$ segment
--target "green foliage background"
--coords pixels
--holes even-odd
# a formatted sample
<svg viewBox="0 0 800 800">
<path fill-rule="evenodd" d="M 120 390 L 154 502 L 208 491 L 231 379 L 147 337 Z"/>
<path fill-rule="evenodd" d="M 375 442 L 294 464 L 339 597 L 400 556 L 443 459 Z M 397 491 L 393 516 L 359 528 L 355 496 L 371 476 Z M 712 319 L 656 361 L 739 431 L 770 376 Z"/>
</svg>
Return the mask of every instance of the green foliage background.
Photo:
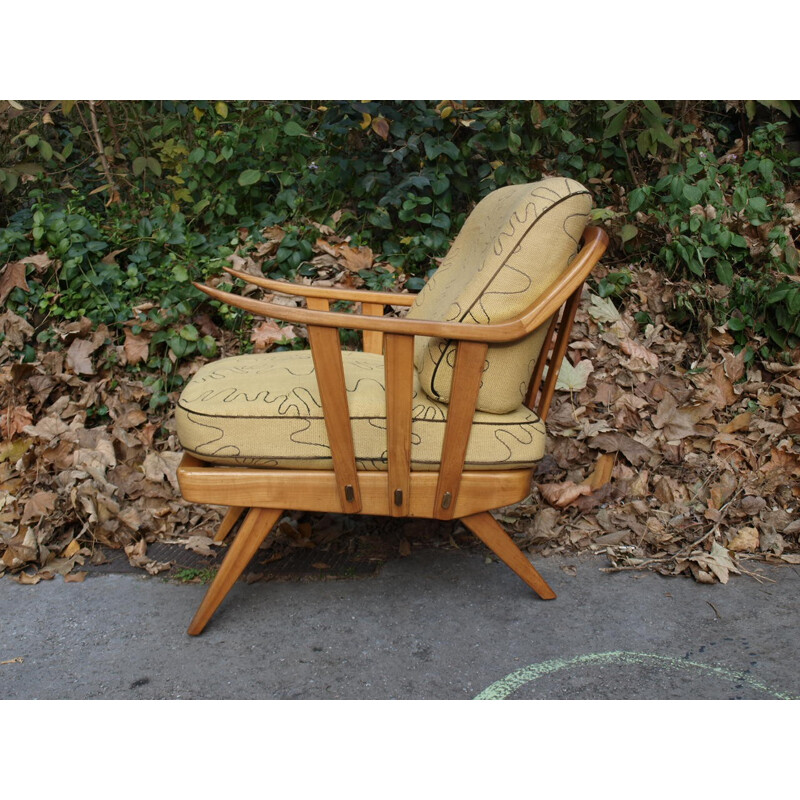
<svg viewBox="0 0 800 800">
<path fill-rule="evenodd" d="M 320 234 L 311 222 L 331 224 L 354 245 L 367 245 L 401 273 L 400 283 L 418 291 L 435 257 L 443 255 L 475 202 L 495 188 L 559 173 L 582 182 L 594 192 L 595 218 L 613 237 L 607 261 L 617 266 L 595 289 L 624 301 L 629 265 L 648 263 L 687 284 L 670 310 L 676 324 L 695 325 L 703 318 L 728 326 L 739 347 L 749 346 L 754 357 L 790 351 L 800 343 L 800 287 L 796 244 L 800 226 L 796 205 L 800 157 L 785 141 L 798 111 L 788 101 L 512 101 L 293 102 L 187 101 L 161 102 L 25 101 L 0 104 L 0 264 L 45 251 L 54 260 L 44 275 L 28 267 L 28 291 L 13 289 L 7 305 L 35 325 L 40 343 L 49 341 L 51 321 L 87 317 L 117 334 L 131 320 L 157 327 L 147 367 L 157 406 L 180 381 L 173 366 L 184 356 L 215 354 L 213 338 L 200 335 L 188 319 L 204 298 L 190 283 L 220 272 L 225 256 L 257 246 L 266 227 L 280 225 L 287 234 L 266 270 L 273 277 L 313 276 L 312 244 Z M 397 274 L 378 266 L 360 273 L 369 288 L 397 286 Z M 217 319 L 231 328 L 239 323 L 237 313 L 220 307 Z M 134 310 L 148 300 L 159 308 Z"/>
</svg>

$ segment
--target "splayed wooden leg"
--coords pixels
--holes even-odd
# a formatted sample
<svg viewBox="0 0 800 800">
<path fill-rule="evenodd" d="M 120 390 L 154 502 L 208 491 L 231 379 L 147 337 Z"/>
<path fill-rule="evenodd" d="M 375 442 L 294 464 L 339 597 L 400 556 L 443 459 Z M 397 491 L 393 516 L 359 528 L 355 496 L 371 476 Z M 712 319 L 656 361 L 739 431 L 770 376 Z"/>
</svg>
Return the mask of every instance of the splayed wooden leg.
<svg viewBox="0 0 800 800">
<path fill-rule="evenodd" d="M 201 633 L 215 611 L 250 561 L 282 513 L 280 509 L 251 508 L 236 537 L 231 544 L 215 578 L 209 588 L 188 629 L 189 635 L 197 635 Z"/>
<path fill-rule="evenodd" d="M 534 567 L 505 531 L 489 512 L 484 512 L 470 516 L 462 517 L 460 521 L 478 537 L 499 558 L 519 576 L 542 600 L 555 599 L 556 595 Z"/>
<path fill-rule="evenodd" d="M 223 542 L 241 515 L 246 509 L 246 507 L 231 506 L 224 517 L 214 538 L 214 542 Z"/>
</svg>

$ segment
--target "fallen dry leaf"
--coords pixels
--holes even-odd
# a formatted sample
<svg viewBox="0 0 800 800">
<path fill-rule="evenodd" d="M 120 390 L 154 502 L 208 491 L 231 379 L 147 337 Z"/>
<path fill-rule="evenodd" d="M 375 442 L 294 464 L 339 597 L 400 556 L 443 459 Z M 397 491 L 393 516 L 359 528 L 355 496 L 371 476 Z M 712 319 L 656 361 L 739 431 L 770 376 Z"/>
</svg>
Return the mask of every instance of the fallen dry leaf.
<svg viewBox="0 0 800 800">
<path fill-rule="evenodd" d="M 5 303 L 6 299 L 14 288 L 19 288 L 25 291 L 29 291 L 29 287 L 26 280 L 26 271 L 25 264 L 21 261 L 7 263 L 0 277 L 0 304 Z"/>
<path fill-rule="evenodd" d="M 67 363 L 77 375 L 95 375 L 95 370 L 90 357 L 98 348 L 99 345 L 88 339 L 74 339 L 67 352 Z"/>
<path fill-rule="evenodd" d="M 145 476 L 148 480 L 159 482 L 166 478 L 175 491 L 179 491 L 179 486 L 177 478 L 177 468 L 179 465 L 182 457 L 182 453 L 170 452 L 151 452 L 144 459 L 143 465 Z"/>
<path fill-rule="evenodd" d="M 371 127 L 374 132 L 384 140 L 387 140 L 390 128 L 389 123 L 384 117 L 377 117 L 372 120 Z"/>
<path fill-rule="evenodd" d="M 23 585 L 36 585 L 44 578 L 38 573 L 30 575 L 24 572 L 20 572 L 18 573 L 9 575 L 10 578 Z"/>
<path fill-rule="evenodd" d="M 6 311 L 4 314 L 0 315 L 0 331 L 5 337 L 7 343 L 17 350 L 22 349 L 27 339 L 33 336 L 34 332 L 34 328 L 26 320 L 10 311 Z"/>
<path fill-rule="evenodd" d="M 7 439 L 11 439 L 20 433 L 24 432 L 28 426 L 32 425 L 33 419 L 31 414 L 25 406 L 13 406 L 7 408 L 0 413 L 0 431 Z"/>
<path fill-rule="evenodd" d="M 759 533 L 757 529 L 753 527 L 744 527 L 739 529 L 734 537 L 728 542 L 727 546 L 728 550 L 739 552 L 754 552 L 758 550 L 759 546 Z"/>
<path fill-rule="evenodd" d="M 666 505 L 681 504 L 686 503 L 689 498 L 689 492 L 685 485 L 666 475 L 662 475 L 654 479 L 654 496 Z"/>
<path fill-rule="evenodd" d="M 214 545 L 218 547 L 221 545 L 215 542 L 211 537 L 199 535 L 192 535 L 181 541 L 187 549 L 205 556 L 214 556 L 216 552 L 212 549 Z"/>
<path fill-rule="evenodd" d="M 140 334 L 136 335 L 131 332 L 131 330 L 126 328 L 125 333 L 124 351 L 128 364 L 133 365 L 147 360 L 149 356 L 149 335 Z"/>
<path fill-rule="evenodd" d="M 639 343 L 629 339 L 625 339 L 620 342 L 620 350 L 631 358 L 626 367 L 635 372 L 651 371 L 658 367 L 659 359 L 656 354 Z"/>
<path fill-rule="evenodd" d="M 347 269 L 353 272 L 358 272 L 363 269 L 368 269 L 373 266 L 374 258 L 373 252 L 369 247 L 363 246 L 353 248 L 343 244 L 340 251 L 340 255 L 344 258 L 345 265 Z"/>
<path fill-rule="evenodd" d="M 562 362 L 556 382 L 555 390 L 573 392 L 582 390 L 586 387 L 589 375 L 593 372 L 594 367 L 591 361 L 587 360 L 580 360 L 574 367 L 566 356 Z"/>
<path fill-rule="evenodd" d="M 14 441 L 6 441 L 0 442 L 0 462 L 7 461 L 14 463 L 28 450 L 33 442 L 32 438 L 21 438 Z M 2 430 L 2 425 L 0 425 L 0 430 Z"/>
<path fill-rule="evenodd" d="M 78 553 L 81 549 L 79 544 L 77 540 L 73 539 L 61 552 L 61 557 L 66 558 L 70 558 Z"/>
<path fill-rule="evenodd" d="M 590 304 L 588 308 L 588 313 L 595 321 L 612 324 L 620 320 L 620 314 L 610 299 L 606 298 L 602 298 L 593 294 L 589 294 Z"/>
<path fill-rule="evenodd" d="M 647 460 L 652 454 L 651 449 L 629 436 L 618 433 L 602 433 L 588 440 L 589 446 L 608 453 L 620 451 L 633 466 L 637 466 Z"/>
<path fill-rule="evenodd" d="M 42 491 L 38 491 L 31 496 L 26 503 L 22 517 L 20 521 L 24 524 L 50 514 L 54 509 L 58 496 L 55 492 Z"/>
<path fill-rule="evenodd" d="M 558 524 L 560 513 L 558 509 L 547 507 L 541 507 L 537 512 L 533 518 L 532 523 L 528 531 L 528 536 L 531 542 L 542 541 L 546 541 L 558 538 L 564 526 Z"/>
<path fill-rule="evenodd" d="M 591 488 L 593 492 L 601 488 L 611 480 L 615 460 L 615 456 L 609 452 L 598 457 L 594 470 L 588 479 L 584 482 Z"/>
<path fill-rule="evenodd" d="M 582 495 L 588 495 L 592 493 L 591 487 L 586 484 L 576 484 L 572 481 L 567 481 L 563 483 L 537 484 L 537 486 L 544 499 L 550 504 L 559 508 L 564 508 L 574 502 Z"/>
<path fill-rule="evenodd" d="M 652 423 L 656 429 L 662 429 L 667 441 L 679 440 L 690 436 L 705 435 L 705 432 L 698 428 L 697 424 L 701 419 L 705 419 L 711 411 L 711 405 L 706 403 L 678 407 L 675 397 L 667 392 L 658 407 L 657 412 L 652 418 Z"/>
<path fill-rule="evenodd" d="M 31 436 L 37 438 L 42 439 L 48 443 L 52 443 L 54 439 L 70 431 L 70 426 L 64 421 L 56 416 L 47 416 L 34 425 L 30 425 L 25 428 L 25 432 Z"/>
<path fill-rule="evenodd" d="M 728 582 L 730 573 L 740 574 L 740 570 L 736 566 L 729 555 L 728 550 L 715 541 L 712 543 L 710 552 L 700 552 L 691 554 L 688 560 L 693 562 L 702 568 L 714 574 L 720 582 L 724 584 Z"/>
<path fill-rule="evenodd" d="M 254 352 L 263 352 L 272 344 L 278 341 L 295 338 L 296 336 L 293 326 L 289 325 L 282 327 L 270 320 L 265 320 L 255 326 L 251 334 L 250 339 L 254 344 Z"/>
<path fill-rule="evenodd" d="M 720 432 L 730 434 L 742 430 L 747 430 L 750 426 L 752 415 L 750 411 L 741 413 L 736 416 L 728 423 L 719 428 Z"/>
</svg>

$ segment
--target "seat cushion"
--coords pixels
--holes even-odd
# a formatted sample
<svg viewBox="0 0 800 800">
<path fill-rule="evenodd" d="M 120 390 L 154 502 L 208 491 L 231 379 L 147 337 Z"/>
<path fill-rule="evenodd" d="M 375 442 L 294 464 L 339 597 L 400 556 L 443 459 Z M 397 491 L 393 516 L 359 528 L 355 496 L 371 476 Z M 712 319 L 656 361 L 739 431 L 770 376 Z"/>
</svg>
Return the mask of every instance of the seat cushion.
<svg viewBox="0 0 800 800">
<path fill-rule="evenodd" d="M 331 455 L 312 358 L 309 350 L 229 357 L 203 366 L 185 387 L 176 410 L 177 431 L 182 447 L 202 460 L 220 464 L 309 469 L 333 469 Z M 384 364 L 382 355 L 343 351 L 343 359 L 356 458 L 359 470 L 386 470 L 387 452 Z M 466 457 L 466 469 L 522 468 L 531 465 L 543 457 L 546 427 L 539 417 L 524 406 L 504 415 L 476 412 Z M 438 470 L 448 407 L 429 398 L 415 381 L 412 409 L 412 470 Z"/>
<path fill-rule="evenodd" d="M 549 178 L 536 183 L 506 187 L 493 191 L 480 202 L 469 216 L 445 259 L 418 296 L 408 314 L 409 318 L 482 324 L 506 321 L 526 311 L 574 259 L 591 207 L 591 196 L 581 184 L 566 178 Z M 525 338 L 514 343 L 490 346 L 476 408 L 490 413 L 505 414 L 519 407 L 523 402 L 547 328 L 546 324 Z M 451 342 L 431 337 L 416 337 L 415 362 L 422 389 L 434 400 L 449 402 L 455 358 L 455 345 Z"/>
</svg>

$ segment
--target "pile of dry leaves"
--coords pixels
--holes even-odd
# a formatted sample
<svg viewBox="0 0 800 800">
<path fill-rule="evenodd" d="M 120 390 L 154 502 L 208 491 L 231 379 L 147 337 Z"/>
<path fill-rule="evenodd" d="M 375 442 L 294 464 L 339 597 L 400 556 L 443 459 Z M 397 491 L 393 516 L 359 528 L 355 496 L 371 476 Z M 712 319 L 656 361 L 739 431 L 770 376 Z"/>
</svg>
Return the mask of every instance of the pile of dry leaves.
<svg viewBox="0 0 800 800">
<path fill-rule="evenodd" d="M 698 337 L 670 327 L 663 312 L 676 288 L 655 271 L 635 270 L 623 313 L 612 303 L 586 292 L 548 423 L 549 453 L 537 470 L 529 501 L 503 511 L 502 518 L 521 545 L 546 554 L 582 551 L 605 553 L 613 569 L 654 569 L 666 574 L 687 572 L 702 582 L 727 581 L 731 573 L 751 573 L 745 563 L 756 559 L 800 564 L 800 368 L 773 363 L 748 367 L 731 351 L 732 339 L 724 329 L 712 329 L 704 350 Z M 185 504 L 180 497 L 176 477 L 180 454 L 171 413 L 147 411 L 151 392 L 124 367 L 147 358 L 147 330 L 115 346 L 104 326 L 94 330 L 87 319 L 58 328 L 61 347 L 40 348 L 32 363 L 16 363 L 10 353 L 36 341 L 30 324 L 8 311 L 0 317 L 0 401 L 0 573 L 30 584 L 61 574 L 68 580 L 83 580 L 85 563 L 104 559 L 102 547 L 124 548 L 130 562 L 154 574 L 170 568 L 146 555 L 152 542 L 179 542 L 198 553 L 211 554 L 221 509 Z M 314 262 L 324 283 L 358 286 L 358 271 L 375 263 L 367 248 L 354 248 L 322 225 Z M 278 558 L 286 548 L 342 546 L 342 538 L 299 518 L 285 522 L 271 544 Z M 265 245 L 232 257 L 233 266 L 261 275 L 261 264 L 274 253 L 283 232 L 270 228 Z M 250 337 L 257 352 L 271 348 L 276 340 L 305 335 L 305 331 L 256 320 Z M 236 353 L 234 343 L 199 309 L 194 325 L 219 337 L 221 355 Z M 653 323 L 642 328 L 632 318 L 638 310 L 648 311 Z M 179 367 L 186 378 L 204 362 L 200 359 Z M 407 537 L 399 545 L 401 555 L 411 551 Z"/>
<path fill-rule="evenodd" d="M 521 505 L 507 514 L 525 543 L 549 553 L 587 550 L 608 555 L 612 569 L 652 569 L 668 575 L 687 571 L 700 582 L 727 581 L 731 573 L 749 572 L 744 563 L 755 559 L 800 565 L 800 367 L 772 363 L 746 367 L 743 352 L 732 354 L 732 337 L 722 328 L 712 329 L 704 350 L 697 336 L 669 326 L 664 310 L 678 288 L 651 270 L 633 271 L 632 297 L 622 315 L 609 300 L 587 293 L 578 315 L 569 358 L 547 423 L 551 439 L 547 456 L 538 468 L 532 506 Z M 654 323 L 639 327 L 632 317 L 639 310 L 647 311 Z"/>
</svg>

